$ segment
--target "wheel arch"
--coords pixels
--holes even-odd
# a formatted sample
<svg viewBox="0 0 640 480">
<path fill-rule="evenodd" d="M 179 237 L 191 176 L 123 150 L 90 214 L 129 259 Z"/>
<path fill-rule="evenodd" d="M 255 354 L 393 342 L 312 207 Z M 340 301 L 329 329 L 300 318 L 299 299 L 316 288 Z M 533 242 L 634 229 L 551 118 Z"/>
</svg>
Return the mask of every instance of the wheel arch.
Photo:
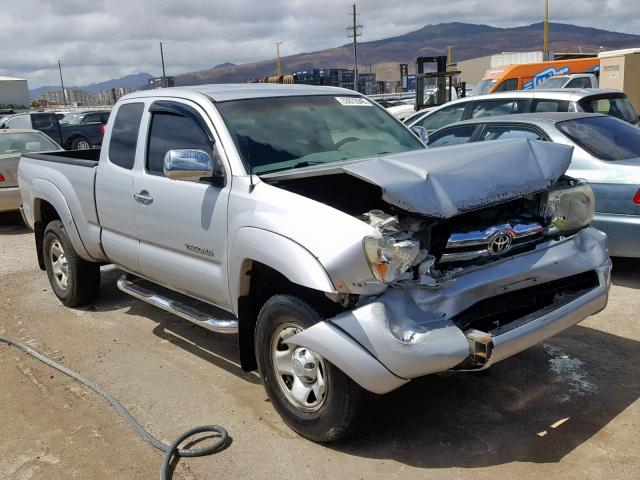
<svg viewBox="0 0 640 480">
<path fill-rule="evenodd" d="M 318 259 L 302 246 L 292 240 L 273 232 L 252 227 L 244 227 L 239 230 L 231 247 L 229 268 L 230 292 L 234 310 L 237 314 L 239 322 L 239 344 L 242 369 L 249 371 L 257 369 L 254 348 L 254 333 L 256 320 L 262 306 L 268 298 L 276 294 L 290 294 L 303 299 L 319 310 L 322 314 L 334 315 L 342 308 L 327 297 L 326 293 L 336 293 L 334 286 Z"/>
<path fill-rule="evenodd" d="M 44 270 L 44 260 L 42 256 L 42 241 L 44 237 L 44 231 L 47 225 L 50 221 L 58 219 L 63 223 L 74 248 L 82 258 L 90 261 L 93 260 L 86 250 L 78 232 L 69 207 L 62 193 L 52 183 L 41 179 L 34 181 L 32 188 L 33 192 L 33 204 L 32 211 L 36 245 L 39 267 Z"/>
</svg>

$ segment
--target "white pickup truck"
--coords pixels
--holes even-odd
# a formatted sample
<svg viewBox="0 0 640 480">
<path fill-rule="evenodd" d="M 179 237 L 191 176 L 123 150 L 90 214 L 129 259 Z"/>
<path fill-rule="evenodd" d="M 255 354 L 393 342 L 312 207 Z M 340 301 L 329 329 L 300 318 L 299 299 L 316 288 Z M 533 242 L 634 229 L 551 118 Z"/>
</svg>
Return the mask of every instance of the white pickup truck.
<svg viewBox="0 0 640 480">
<path fill-rule="evenodd" d="M 130 94 L 119 100 L 110 118 L 101 150 L 23 154 L 18 168 L 23 216 L 35 231 L 38 260 L 58 298 L 69 308 L 95 301 L 99 289 L 101 264 L 113 264 L 124 272 L 117 286 L 127 293 L 216 332 L 238 334 L 242 366 L 247 370 L 259 369 L 266 392 L 285 423 L 313 441 L 332 441 L 350 432 L 366 392 L 387 393 L 420 376 L 447 371 L 480 371 L 563 330 L 606 307 L 610 280 L 610 264 L 604 234 L 590 227 L 595 202 L 589 187 L 564 175 L 571 158 L 571 147 L 521 139 L 427 150 L 413 133 L 378 106 L 352 91 L 326 87 L 246 84 L 164 89 Z"/>
</svg>

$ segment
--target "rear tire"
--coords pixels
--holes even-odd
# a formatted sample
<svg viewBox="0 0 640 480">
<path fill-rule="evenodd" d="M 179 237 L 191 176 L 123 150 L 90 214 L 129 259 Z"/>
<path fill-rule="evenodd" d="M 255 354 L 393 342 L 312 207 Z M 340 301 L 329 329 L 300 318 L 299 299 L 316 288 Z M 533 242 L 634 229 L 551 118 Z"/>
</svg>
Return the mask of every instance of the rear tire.
<svg viewBox="0 0 640 480">
<path fill-rule="evenodd" d="M 72 140 L 72 141 L 70 145 L 71 150 L 80 150 L 92 148 L 89 142 L 86 138 L 82 137 L 77 137 Z"/>
<path fill-rule="evenodd" d="M 72 307 L 83 305 L 92 302 L 96 297 L 99 291 L 100 279 L 100 273 L 99 264 L 86 261 L 79 257 L 72 244 L 61 221 L 56 220 L 49 223 L 45 229 L 43 241 L 43 253 L 45 265 L 50 284 L 56 296 L 65 306 Z"/>
<path fill-rule="evenodd" d="M 321 316 L 308 304 L 296 297 L 287 295 L 277 295 L 270 298 L 263 306 L 258 316 L 255 334 L 255 347 L 259 370 L 267 394 L 277 412 L 288 426 L 301 435 L 315 442 L 328 442 L 337 440 L 351 433 L 355 424 L 356 417 L 365 395 L 364 390 L 341 371 L 319 355 L 306 348 L 287 345 L 283 340 L 321 321 Z"/>
</svg>

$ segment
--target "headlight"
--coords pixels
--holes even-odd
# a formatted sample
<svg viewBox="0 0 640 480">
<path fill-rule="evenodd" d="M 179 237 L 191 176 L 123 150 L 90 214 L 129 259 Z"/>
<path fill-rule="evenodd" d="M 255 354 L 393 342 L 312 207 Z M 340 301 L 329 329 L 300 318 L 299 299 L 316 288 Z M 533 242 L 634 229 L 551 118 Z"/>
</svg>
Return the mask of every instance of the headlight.
<svg viewBox="0 0 640 480">
<path fill-rule="evenodd" d="M 545 216 L 551 223 L 551 225 L 560 231 L 572 231 L 588 225 L 592 222 L 595 209 L 595 198 L 592 189 L 587 185 L 579 185 L 574 187 L 551 190 L 548 197 Z"/>
<path fill-rule="evenodd" d="M 371 237 L 365 237 L 364 242 L 364 252 L 374 277 L 381 282 L 389 283 L 399 278 L 402 274 L 408 270 L 418 255 L 420 250 L 420 245 L 418 241 L 411 239 L 403 239 L 399 240 L 392 237 L 385 237 L 381 238 Z"/>
</svg>

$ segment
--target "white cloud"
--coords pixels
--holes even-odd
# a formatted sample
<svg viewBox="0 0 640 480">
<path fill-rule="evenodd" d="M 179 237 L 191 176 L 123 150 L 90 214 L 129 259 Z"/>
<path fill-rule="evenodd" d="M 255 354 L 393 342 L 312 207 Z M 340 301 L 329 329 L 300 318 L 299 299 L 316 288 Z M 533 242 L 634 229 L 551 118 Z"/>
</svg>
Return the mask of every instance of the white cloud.
<svg viewBox="0 0 640 480">
<path fill-rule="evenodd" d="M 350 23 L 351 1 L 329 0 L 103 0 L 96 2 L 81 0 L 3 0 L 0 12 L 0 43 L 2 47 L 0 74 L 27 78 L 31 88 L 44 84 L 57 84 L 57 60 L 62 59 L 66 83 L 80 85 L 142 71 L 156 74 L 160 72 L 159 42 L 164 41 L 168 75 L 207 68 L 226 61 L 238 63 L 267 59 L 274 55 L 274 40 L 283 41 L 282 55 L 317 50 L 347 43 L 345 27 Z M 362 0 L 357 2 L 360 13 L 359 22 L 364 25 L 363 42 L 409 32 L 426 24 L 454 21 L 489 24 L 502 27 L 520 25 L 541 21 L 543 13 L 543 1 L 519 2 L 512 0 L 453 0 L 437 2 L 421 2 L 382 0 Z M 640 33 L 640 0 L 550 0 L 552 21 L 575 24 L 630 33 Z"/>
</svg>

